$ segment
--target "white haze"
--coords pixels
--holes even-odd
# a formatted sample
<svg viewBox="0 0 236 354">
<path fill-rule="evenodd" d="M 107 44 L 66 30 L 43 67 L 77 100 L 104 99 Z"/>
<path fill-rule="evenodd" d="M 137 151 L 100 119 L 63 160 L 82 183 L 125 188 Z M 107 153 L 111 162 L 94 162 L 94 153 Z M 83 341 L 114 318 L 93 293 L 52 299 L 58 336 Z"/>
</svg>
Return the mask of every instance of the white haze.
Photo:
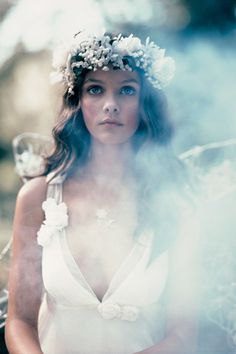
<svg viewBox="0 0 236 354">
<path fill-rule="evenodd" d="M 201 145 L 236 138 L 236 86 L 235 82 L 236 74 L 235 54 L 236 50 L 219 41 L 202 39 L 191 39 L 186 45 L 182 45 L 171 50 L 171 55 L 175 58 L 177 67 L 176 76 L 171 86 L 166 90 L 169 100 L 170 112 L 176 128 L 176 134 L 172 144 L 177 155 L 197 145 Z M 234 212 L 236 208 L 235 178 L 236 172 L 235 163 L 236 149 L 232 143 L 232 149 L 219 148 L 216 159 L 212 157 L 204 158 L 207 153 L 206 149 L 198 155 L 193 155 L 190 166 L 194 178 L 198 183 L 194 196 L 197 201 L 198 210 L 200 215 L 201 236 L 203 292 L 202 302 L 211 321 L 215 322 L 229 333 L 236 331 L 236 315 L 234 311 L 236 300 L 236 268 L 233 255 L 236 224 Z M 75 16 L 84 27 L 84 9 L 85 4 L 90 17 L 91 23 L 86 22 L 86 26 L 104 26 L 99 11 L 93 13 L 94 3 L 87 1 L 73 1 L 77 11 L 71 5 L 69 13 L 64 11 L 69 7 L 62 2 L 56 2 L 62 5 L 54 15 L 54 2 L 42 1 L 39 8 L 29 1 L 22 0 L 19 5 L 13 8 L 8 18 L 0 27 L 2 53 L 0 55 L 0 61 L 4 62 L 13 52 L 15 45 L 21 41 L 28 50 L 39 50 L 51 44 L 52 39 L 47 36 L 55 32 L 58 36 L 65 32 L 65 27 L 61 26 L 61 17 L 73 20 L 65 21 L 68 25 L 67 31 L 72 33 Z M 224 161 L 230 162 L 225 168 Z M 40 10 L 40 16 L 34 12 Z M 214 193 L 207 193 L 213 188 Z M 44 18 L 44 26 L 40 18 Z M 198 178 L 201 173 L 204 178 Z M 158 200 L 156 208 L 160 205 Z"/>
<path fill-rule="evenodd" d="M 202 39 L 189 39 L 187 44 L 181 44 L 173 53 L 176 63 L 176 75 L 174 81 L 167 91 L 169 99 L 171 111 L 171 116 L 174 120 L 177 128 L 177 134 L 174 143 L 177 151 L 181 152 L 195 145 L 200 145 L 212 142 L 236 137 L 236 86 L 235 82 L 236 74 L 236 65 L 235 61 L 236 47 L 232 48 L 224 40 Z"/>
<path fill-rule="evenodd" d="M 177 63 L 176 77 L 172 85 L 167 91 L 169 99 L 171 115 L 176 127 L 176 133 L 173 143 L 174 149 L 178 155 L 192 148 L 192 152 L 182 155 L 192 174 L 193 181 L 198 183 L 193 196 L 197 202 L 200 217 L 201 241 L 202 293 L 202 305 L 209 319 L 228 333 L 232 345 L 236 345 L 236 314 L 235 310 L 236 298 L 236 265 L 234 253 L 236 244 L 235 239 L 236 220 L 235 216 L 236 204 L 236 66 L 236 47 L 227 46 L 227 39 L 198 39 L 189 40 L 187 44 L 177 48 L 173 54 Z"/>
</svg>

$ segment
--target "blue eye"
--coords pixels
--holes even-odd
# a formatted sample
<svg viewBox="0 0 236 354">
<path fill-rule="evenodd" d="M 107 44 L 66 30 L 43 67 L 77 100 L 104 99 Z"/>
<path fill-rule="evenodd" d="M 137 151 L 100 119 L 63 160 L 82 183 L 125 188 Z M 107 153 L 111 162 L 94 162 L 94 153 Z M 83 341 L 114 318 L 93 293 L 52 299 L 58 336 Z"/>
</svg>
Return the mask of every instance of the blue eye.
<svg viewBox="0 0 236 354">
<path fill-rule="evenodd" d="M 130 96 L 135 94 L 136 92 L 135 88 L 134 88 L 130 86 L 125 86 L 123 87 L 122 87 L 120 91 L 121 93 L 121 94 Z"/>
<path fill-rule="evenodd" d="M 103 91 L 102 87 L 101 87 L 97 85 L 95 86 L 89 87 L 87 90 L 87 92 L 93 95 L 98 95 L 102 93 Z"/>
</svg>

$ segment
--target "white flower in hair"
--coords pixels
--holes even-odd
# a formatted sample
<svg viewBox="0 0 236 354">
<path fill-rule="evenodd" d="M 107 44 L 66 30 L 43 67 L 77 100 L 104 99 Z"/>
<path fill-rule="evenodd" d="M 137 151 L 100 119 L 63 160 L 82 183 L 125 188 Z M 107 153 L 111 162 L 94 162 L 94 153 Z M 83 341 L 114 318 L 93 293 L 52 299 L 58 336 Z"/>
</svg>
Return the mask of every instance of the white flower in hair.
<svg viewBox="0 0 236 354">
<path fill-rule="evenodd" d="M 109 70 L 109 65 L 124 70 L 131 71 L 139 68 L 155 88 L 161 89 L 167 85 L 173 77 L 175 69 L 173 59 L 169 57 L 165 57 L 165 50 L 156 45 L 147 38 L 145 44 L 142 44 L 140 39 L 132 34 L 128 37 L 124 37 L 120 34 L 116 36 L 109 35 L 102 31 L 97 35 L 89 33 L 85 31 L 81 31 L 76 34 L 69 45 L 61 46 L 55 52 L 53 60 L 53 66 L 56 72 L 51 79 L 55 82 L 59 80 L 64 82 L 70 94 L 74 94 L 73 90 L 77 79 L 82 73 L 84 69 L 95 71 L 100 68 L 103 70 Z"/>
<path fill-rule="evenodd" d="M 168 85 L 169 82 L 173 79 L 175 68 L 175 63 L 172 57 L 165 57 L 161 63 L 161 67 L 159 73 L 160 81 L 162 85 Z"/>
<path fill-rule="evenodd" d="M 124 38 L 123 38 L 115 43 L 115 46 L 122 55 L 133 55 L 131 54 L 137 51 L 142 50 L 142 46 L 141 41 L 139 38 L 135 37 L 133 37 L 133 35 L 128 36 L 130 37 Z"/>
<path fill-rule="evenodd" d="M 162 87 L 164 87 L 169 84 L 173 77 L 174 76 L 175 66 L 174 60 L 170 57 L 164 57 L 160 59 L 155 60 L 153 64 L 148 71 L 149 76 L 155 80 L 156 80 L 156 85 Z"/>
</svg>

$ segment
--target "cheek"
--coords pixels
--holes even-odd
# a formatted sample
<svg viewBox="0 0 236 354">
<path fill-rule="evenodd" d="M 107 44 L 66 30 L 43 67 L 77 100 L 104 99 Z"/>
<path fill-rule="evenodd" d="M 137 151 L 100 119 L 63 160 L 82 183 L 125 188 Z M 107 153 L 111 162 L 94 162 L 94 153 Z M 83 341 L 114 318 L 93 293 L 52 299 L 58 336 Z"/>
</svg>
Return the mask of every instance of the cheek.
<svg viewBox="0 0 236 354">
<path fill-rule="evenodd" d="M 96 105 L 93 103 L 91 104 L 90 100 L 86 100 L 86 99 L 81 101 L 81 109 L 83 114 L 84 120 L 86 125 L 90 125 L 93 122 L 95 114 L 97 110 Z"/>
<path fill-rule="evenodd" d="M 130 127 L 134 129 L 138 127 L 139 123 L 139 104 L 137 103 L 129 107 L 129 108 L 127 112 L 129 118 L 129 122 L 128 123 Z"/>
</svg>

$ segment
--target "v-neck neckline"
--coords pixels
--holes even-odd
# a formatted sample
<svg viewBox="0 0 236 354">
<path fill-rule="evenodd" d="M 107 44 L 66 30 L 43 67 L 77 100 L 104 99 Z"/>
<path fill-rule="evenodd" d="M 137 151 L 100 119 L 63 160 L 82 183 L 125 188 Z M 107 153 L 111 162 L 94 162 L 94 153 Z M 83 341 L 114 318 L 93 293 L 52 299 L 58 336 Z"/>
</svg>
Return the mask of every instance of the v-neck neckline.
<svg viewBox="0 0 236 354">
<path fill-rule="evenodd" d="M 60 246 L 65 258 L 65 262 L 67 263 L 67 266 L 72 274 L 78 281 L 82 282 L 84 288 L 96 299 L 98 303 L 102 303 L 116 290 L 120 287 L 125 279 L 130 273 L 125 271 L 125 269 L 129 269 L 135 266 L 141 258 L 144 249 L 147 245 L 147 234 L 139 236 L 137 240 L 134 240 L 134 244 L 131 249 L 128 253 L 124 258 L 120 265 L 114 273 L 101 299 L 97 295 L 83 273 L 79 265 L 76 261 L 70 249 L 68 242 L 66 229 L 64 228 L 62 231 Z M 145 242 L 141 242 L 144 240 Z"/>
<path fill-rule="evenodd" d="M 60 244 L 61 251 L 63 254 L 65 262 L 70 272 L 75 278 L 83 283 L 83 287 L 95 298 L 98 303 L 102 303 L 116 290 L 122 285 L 122 281 L 117 281 L 117 286 L 115 286 L 116 280 L 120 278 L 121 279 L 123 274 L 124 279 L 128 276 L 130 272 L 124 272 L 125 268 L 130 269 L 128 266 L 135 266 L 141 258 L 143 252 L 147 245 L 151 240 L 150 233 L 146 232 L 140 235 L 134 240 L 134 244 L 127 256 L 125 256 L 119 267 L 117 269 L 112 276 L 107 288 L 100 300 L 97 295 L 83 273 L 79 265 L 76 261 L 73 255 L 69 246 L 67 236 L 67 232 L 68 228 L 64 227 L 61 231 Z M 66 179 L 66 175 L 59 175 L 52 183 L 60 188 L 56 188 L 56 195 L 54 195 L 55 200 L 59 203 L 63 202 L 63 186 Z M 74 270 L 73 272 L 70 266 L 70 264 Z M 137 250 L 139 252 L 134 252 Z"/>
</svg>

